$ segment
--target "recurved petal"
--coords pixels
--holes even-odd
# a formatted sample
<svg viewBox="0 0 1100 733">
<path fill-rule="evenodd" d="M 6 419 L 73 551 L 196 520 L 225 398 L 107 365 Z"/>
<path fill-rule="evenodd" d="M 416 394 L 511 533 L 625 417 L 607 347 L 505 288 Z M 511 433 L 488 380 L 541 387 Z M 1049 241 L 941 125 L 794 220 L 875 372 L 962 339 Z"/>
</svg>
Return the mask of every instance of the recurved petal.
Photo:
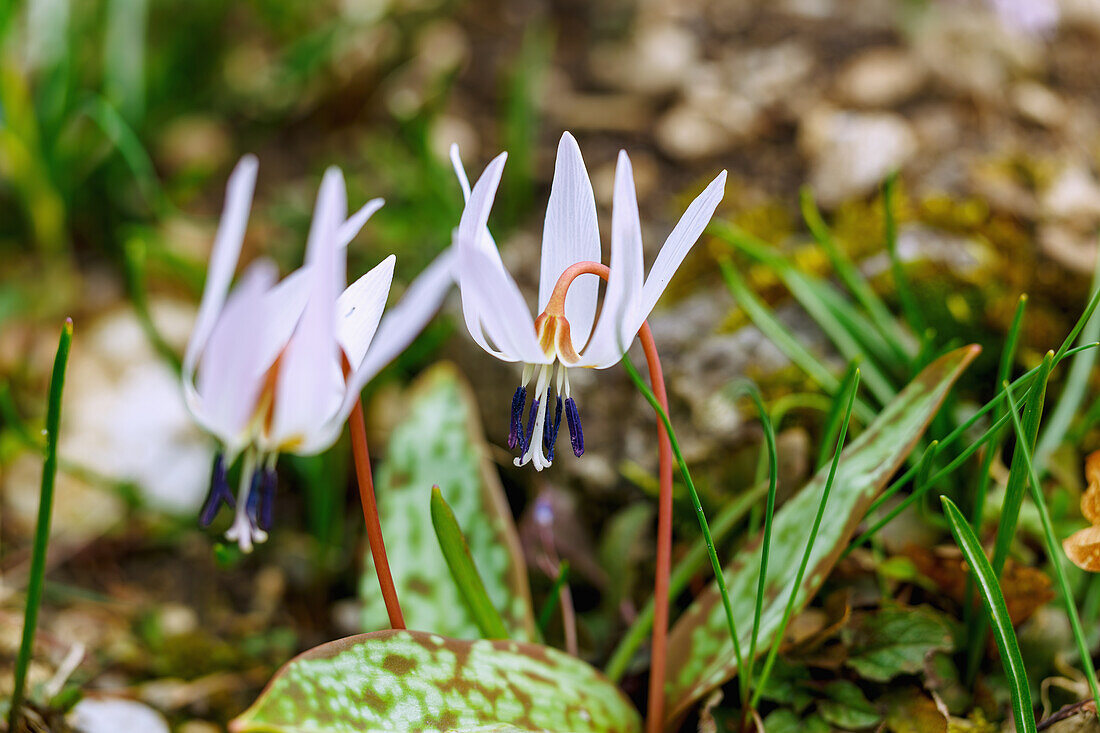
<svg viewBox="0 0 1100 733">
<path fill-rule="evenodd" d="M 262 373 L 266 373 L 285 348 L 300 320 L 309 296 L 311 282 L 308 269 L 303 266 L 288 275 L 263 295 L 263 320 L 257 327 L 262 331 L 257 353 L 256 368 Z"/>
<path fill-rule="evenodd" d="M 458 255 L 459 281 L 461 285 L 464 306 L 469 303 L 473 324 L 467 322 L 472 334 L 478 329 L 475 341 L 479 337 L 490 342 L 481 345 L 502 360 L 529 363 L 550 363 L 551 359 L 540 348 L 528 307 L 517 285 L 506 271 L 497 267 L 489 257 L 477 249 L 463 251 L 460 247 Z"/>
<path fill-rule="evenodd" d="M 579 262 L 601 262 L 601 247 L 593 189 L 577 142 L 570 133 L 564 132 L 559 143 L 554 176 L 545 218 L 542 243 L 538 311 L 543 311 L 560 276 L 566 268 Z M 595 316 L 599 284 L 599 278 L 594 275 L 582 275 L 572 282 L 568 292 L 565 307 L 574 349 L 579 352 L 588 340 Z"/>
<path fill-rule="evenodd" d="M 259 259 L 250 266 L 226 301 L 219 318 L 213 327 L 197 369 L 195 384 L 184 382 L 186 403 L 197 421 L 226 445 L 229 454 L 233 455 L 243 447 L 244 434 L 253 416 L 264 376 L 257 368 L 257 348 L 263 332 L 256 326 L 264 319 L 264 295 L 274 281 L 277 269 L 273 262 Z"/>
<path fill-rule="evenodd" d="M 463 193 L 464 201 L 469 201 L 471 190 L 467 174 L 461 161 L 460 150 L 457 143 L 452 143 L 449 150 L 451 163 Z"/>
<path fill-rule="evenodd" d="M 185 384 L 193 379 L 196 365 L 226 301 L 226 297 L 238 262 L 248 220 L 257 175 L 258 163 L 254 155 L 246 155 L 239 162 L 229 178 L 222 215 L 213 246 L 201 303 L 183 361 L 183 377 Z"/>
<path fill-rule="evenodd" d="M 362 276 L 339 296 L 336 303 L 337 337 L 353 371 L 359 368 L 374 336 L 387 301 L 393 275 L 395 256 L 391 255 Z"/>
<path fill-rule="evenodd" d="M 641 321 L 631 330 L 629 324 L 633 323 L 640 306 L 644 266 L 640 223 L 631 164 L 625 151 L 620 151 L 615 178 L 612 220 L 611 249 L 608 282 L 602 310 L 591 340 L 581 359 L 581 365 L 605 368 L 617 363 L 632 341 Z"/>
<path fill-rule="evenodd" d="M 282 355 L 276 381 L 270 430 L 265 437 L 269 448 L 295 451 L 336 412 L 341 401 L 344 384 L 339 349 L 336 341 L 334 312 L 336 300 L 336 251 L 334 235 L 346 212 L 342 178 L 334 168 L 325 173 L 318 196 L 306 251 L 306 267 L 309 283 L 308 299 L 300 320 Z"/>
<path fill-rule="evenodd" d="M 374 213 L 381 209 L 384 204 L 384 199 L 376 198 L 369 201 L 338 227 L 336 235 L 337 248 L 347 247 Z"/>
<path fill-rule="evenodd" d="M 1100 572 L 1100 527 L 1092 526 L 1076 532 L 1063 542 L 1063 547 L 1069 559 L 1080 568 L 1089 572 Z"/>
<path fill-rule="evenodd" d="M 318 445 L 330 444 L 339 434 L 363 388 L 374 376 L 406 348 L 420 333 L 436 312 L 454 281 L 453 271 L 455 256 L 453 248 L 447 248 L 410 285 L 399 302 L 385 312 L 363 360 L 357 369 L 348 376 L 345 397 L 338 414 L 318 437 Z"/>
<path fill-rule="evenodd" d="M 722 171 L 689 206 L 661 248 L 643 287 L 636 328 L 640 328 L 641 324 L 649 315 L 675 273 L 708 224 L 723 196 L 726 177 L 726 171 Z"/>
</svg>

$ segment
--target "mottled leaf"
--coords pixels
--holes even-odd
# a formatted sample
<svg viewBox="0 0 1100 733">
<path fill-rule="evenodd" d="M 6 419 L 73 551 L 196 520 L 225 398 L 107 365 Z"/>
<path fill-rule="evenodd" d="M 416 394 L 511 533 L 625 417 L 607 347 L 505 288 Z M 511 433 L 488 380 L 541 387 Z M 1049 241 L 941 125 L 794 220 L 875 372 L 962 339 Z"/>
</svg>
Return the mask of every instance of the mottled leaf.
<svg viewBox="0 0 1100 733">
<path fill-rule="evenodd" d="M 430 497 L 433 484 L 438 484 L 462 529 L 489 597 L 513 639 L 534 639 L 534 617 L 526 570 L 514 523 L 494 466 L 490 463 L 476 407 L 469 389 L 453 367 L 442 363 L 421 376 L 405 396 L 408 413 L 391 432 L 385 459 L 377 473 L 376 490 L 389 561 L 408 628 L 436 632 L 450 637 L 471 639 L 481 637 L 480 630 L 457 589 L 441 551 L 430 516 Z M 372 630 L 388 628 L 388 618 L 378 588 L 369 552 L 360 585 L 364 606 L 364 626 Z"/>
<path fill-rule="evenodd" d="M 819 701 L 817 707 L 819 713 L 824 720 L 833 725 L 848 730 L 860 730 L 872 727 L 879 723 L 881 716 L 875 708 L 866 698 L 858 686 L 848 680 L 838 680 L 828 684 L 825 689 L 825 699 Z"/>
<path fill-rule="evenodd" d="M 921 670 L 928 654 L 935 651 L 947 651 L 953 647 L 951 628 L 946 619 L 930 609 L 885 608 L 862 616 L 860 624 L 855 628 L 847 663 L 864 678 L 880 682 L 886 682 L 901 674 L 912 674 Z"/>
<path fill-rule="evenodd" d="M 396 733 L 428 730 L 501 732 L 536 731 L 570 731 L 574 733 L 635 732 L 641 730 L 640 715 L 627 698 L 600 673 L 581 660 L 551 648 L 514 641 L 460 641 L 425 632 L 383 631 L 333 641 L 306 652 L 287 663 L 268 685 L 257 701 L 230 725 L 232 733 Z"/>
<path fill-rule="evenodd" d="M 813 598 L 876 495 L 908 456 L 957 378 L 978 353 L 978 346 L 968 346 L 946 354 L 924 369 L 843 452 L 823 522 L 798 594 L 796 608 Z M 713 582 L 676 623 L 670 635 L 666 697 L 669 723 L 675 721 L 701 697 L 737 674 L 737 665 L 717 588 Z M 808 529 L 814 520 L 828 473 L 828 465 L 815 475 L 809 484 L 776 512 L 758 649 L 766 651 L 780 623 L 806 544 Z M 752 619 L 761 551 L 759 538 L 736 556 L 724 573 L 737 619 Z M 751 623 L 739 625 L 743 648 L 748 648 Z"/>
</svg>

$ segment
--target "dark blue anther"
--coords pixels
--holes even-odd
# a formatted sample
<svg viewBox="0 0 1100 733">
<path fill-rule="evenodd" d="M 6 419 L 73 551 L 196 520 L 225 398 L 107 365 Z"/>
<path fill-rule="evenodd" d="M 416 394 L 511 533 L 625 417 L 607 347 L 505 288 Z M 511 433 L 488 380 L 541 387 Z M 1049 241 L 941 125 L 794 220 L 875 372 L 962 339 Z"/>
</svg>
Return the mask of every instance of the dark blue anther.
<svg viewBox="0 0 1100 733">
<path fill-rule="evenodd" d="M 277 485 L 277 474 L 274 468 L 267 468 L 264 472 L 262 481 L 259 517 L 258 525 L 261 530 L 268 531 L 273 526 L 274 510 L 274 503 Z"/>
<path fill-rule="evenodd" d="M 571 442 L 574 454 L 578 457 L 582 456 L 584 452 L 584 441 L 579 413 L 574 400 L 570 397 L 565 400 L 565 405 L 566 419 L 570 434 Z"/>
<path fill-rule="evenodd" d="M 207 527 L 213 522 L 222 504 L 225 503 L 234 509 L 235 503 L 228 486 L 227 473 L 223 454 L 219 453 L 215 459 L 213 467 L 209 491 L 200 513 L 199 520 L 200 527 Z"/>
<path fill-rule="evenodd" d="M 508 439 L 508 448 L 513 449 L 523 440 L 523 436 L 521 428 L 522 418 L 522 413 L 526 403 L 526 386 L 521 386 L 516 391 L 513 397 L 511 409 L 510 427 Z"/>
<path fill-rule="evenodd" d="M 246 502 L 246 510 L 249 520 L 253 527 L 259 526 L 257 521 L 260 503 L 260 492 L 262 476 L 260 471 L 254 471 L 251 478 L 249 490 Z"/>
<path fill-rule="evenodd" d="M 555 414 L 552 421 L 549 409 L 547 410 L 543 436 L 544 448 L 546 451 L 546 459 L 552 462 L 554 455 L 554 447 L 561 423 L 563 406 L 563 401 L 559 395 L 556 400 L 556 405 Z"/>
<path fill-rule="evenodd" d="M 521 456 L 525 454 L 531 443 L 536 418 L 540 402 L 536 399 L 532 401 L 525 433 L 521 435 L 521 441 L 520 450 Z"/>
</svg>

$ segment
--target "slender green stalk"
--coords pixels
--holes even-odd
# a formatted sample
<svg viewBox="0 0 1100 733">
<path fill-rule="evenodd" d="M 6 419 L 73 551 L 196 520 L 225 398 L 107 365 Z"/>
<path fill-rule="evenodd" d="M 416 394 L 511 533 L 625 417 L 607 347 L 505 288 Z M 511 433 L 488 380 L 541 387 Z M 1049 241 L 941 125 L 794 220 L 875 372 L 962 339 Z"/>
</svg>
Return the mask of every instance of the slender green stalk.
<svg viewBox="0 0 1100 733">
<path fill-rule="evenodd" d="M 897 228 L 894 204 L 897 178 L 897 172 L 888 175 L 883 186 L 884 226 L 884 238 L 891 265 L 891 271 L 894 279 L 895 289 L 907 322 L 915 333 L 921 335 L 924 342 L 931 341 L 927 337 L 928 327 L 914 295 L 898 253 L 897 244 Z"/>
<path fill-rule="evenodd" d="M 1036 468 L 1032 460 L 1024 427 L 1016 413 L 1016 408 L 1012 398 L 1009 394 L 1010 412 L 1020 448 L 1026 465 L 1030 494 L 1038 510 L 1042 526 L 1049 559 L 1055 570 L 1055 574 L 1071 626 L 1081 661 L 1097 710 L 1100 710 L 1100 688 L 1086 638 L 1081 624 L 1072 590 L 1069 584 L 1061 558 L 1063 551 L 1055 536 Z"/>
<path fill-rule="evenodd" d="M 563 560 L 559 566 L 559 571 L 547 597 L 541 608 L 537 618 L 537 626 L 540 636 L 544 636 L 549 625 L 554 609 L 558 602 L 562 589 L 567 581 L 569 572 L 569 562 Z"/>
<path fill-rule="evenodd" d="M 503 620 L 489 598 L 482 580 L 470 553 L 468 545 L 453 512 L 442 496 L 438 486 L 434 486 L 431 494 L 430 513 L 439 544 L 454 581 L 483 636 L 489 639 L 508 639 L 509 635 Z"/>
<path fill-rule="evenodd" d="M 841 280 L 856 299 L 867 311 L 880 334 L 894 352 L 896 358 L 904 364 L 909 363 L 911 356 L 897 336 L 898 325 L 890 312 L 852 261 L 838 247 L 829 228 L 817 208 L 809 188 L 805 187 L 800 191 L 800 208 L 807 225 L 815 239 L 826 253 Z"/>
<path fill-rule="evenodd" d="M 728 288 L 736 301 L 760 331 L 770 340 L 796 365 L 801 369 L 829 395 L 838 395 L 841 385 L 838 379 L 822 365 L 820 361 L 803 346 L 774 315 L 769 308 L 756 297 L 738 273 L 729 257 L 719 257 L 719 265 Z M 876 412 L 861 400 L 856 403 L 855 414 L 863 424 L 873 421 Z"/>
<path fill-rule="evenodd" d="M 651 598 L 642 609 L 613 652 L 604 671 L 605 675 L 614 682 L 621 678 L 634 655 L 648 637 L 652 626 L 654 609 L 653 601 Z M 766 494 L 767 484 L 760 483 L 722 509 L 711 524 L 712 538 L 715 543 L 722 541 Z M 708 547 L 704 539 L 700 538 L 680 560 L 670 575 L 669 588 L 670 599 L 679 596 L 707 562 Z"/>
<path fill-rule="evenodd" d="M 128 292 L 136 315 L 144 333 L 157 352 L 172 368 L 178 375 L 182 369 L 180 357 L 166 341 L 153 321 L 148 305 L 147 290 L 145 286 L 145 244 L 140 239 L 132 238 L 123 247 L 124 274 Z"/>
<path fill-rule="evenodd" d="M 1046 386 L 1053 360 L 1053 354 L 1048 352 L 1041 365 L 1036 384 L 1037 388 L 1030 391 L 1026 404 L 1023 422 L 1026 429 L 1024 433 L 1026 440 L 1022 443 L 1017 440 L 1002 504 L 991 563 L 998 577 L 1002 572 L 1010 550 L 1028 480 L 1025 461 L 1035 443 L 1042 415 Z M 1011 412 L 1015 403 L 1011 394 L 1005 392 Z"/>
<path fill-rule="evenodd" d="M 762 615 L 769 560 L 772 543 L 772 535 L 778 477 L 778 459 L 774 427 L 765 408 L 759 389 L 751 382 L 746 381 L 735 386 L 735 393 L 745 393 L 752 399 L 758 412 L 764 431 L 769 463 L 769 486 L 766 504 L 760 564 L 750 644 L 746 667 L 740 669 L 739 679 L 743 704 L 748 702 L 748 693 L 751 688 L 752 676 L 757 647 L 760 623 Z"/>
<path fill-rule="evenodd" d="M 1075 358 L 1067 376 L 1066 381 L 1059 399 L 1046 424 L 1035 448 L 1034 461 L 1037 472 L 1044 473 L 1048 458 L 1053 451 L 1065 438 L 1071 423 L 1079 412 L 1088 388 L 1089 378 L 1096 360 L 1096 351 L 1088 351 Z M 1082 343 L 1094 342 L 1100 337 L 1100 314 L 1094 312 L 1079 335 Z M 1100 292 L 1100 258 L 1097 258 L 1091 287 L 1093 292 Z"/>
<path fill-rule="evenodd" d="M 1017 728 L 1025 733 L 1035 733 L 1036 726 L 1026 671 L 1008 611 L 995 573 L 984 553 L 979 540 L 962 514 L 947 496 L 941 496 L 941 501 L 952 532 L 969 565 L 973 570 L 986 607 L 989 619 L 995 631 L 995 636 L 1005 673 L 1011 684 L 1011 695 L 1013 712 Z"/>
<path fill-rule="evenodd" d="M 777 657 L 780 646 L 794 609 L 798 594 L 824 514 L 835 478 L 859 384 L 859 372 L 858 369 L 849 392 L 845 419 L 836 446 L 828 477 L 822 492 L 822 496 L 800 565 L 794 581 L 791 590 L 781 623 L 775 632 L 769 652 L 764 664 L 749 705 L 750 710 L 756 710 Z"/>
<path fill-rule="evenodd" d="M 697 491 L 680 448 L 669 418 L 652 391 L 646 384 L 630 360 L 629 355 L 623 354 L 622 363 L 635 385 L 651 405 L 664 425 L 673 451 L 685 483 L 687 485 L 705 542 L 726 615 L 729 632 L 732 640 L 739 669 L 743 669 L 743 658 L 734 617 L 722 567 L 717 556 L 711 532 Z"/>
<path fill-rule="evenodd" d="M 829 411 L 826 417 L 815 468 L 822 468 L 830 458 L 827 447 L 835 445 L 836 439 L 842 427 L 845 405 L 844 397 L 848 394 L 859 370 L 857 362 L 849 363 L 848 369 L 843 378 L 840 389 L 833 398 Z"/>
<path fill-rule="evenodd" d="M 1072 345 L 1097 308 L 1100 303 L 1100 289 L 1097 289 L 1092 295 L 1085 309 L 1057 351 L 1054 356 L 1054 364 L 1059 363 L 1063 357 L 1071 355 Z M 1083 350 L 1097 344 L 1085 344 L 1077 347 L 1077 350 Z"/>
<path fill-rule="evenodd" d="M 978 475 L 978 484 L 972 501 L 970 522 L 975 531 L 980 533 L 984 517 L 984 507 L 992 477 L 992 465 L 1000 451 L 1002 439 L 999 433 L 987 445 L 983 456 Z M 1027 294 L 1021 294 L 1000 357 L 997 386 L 1009 380 L 1028 299 Z M 963 609 L 968 638 L 976 634 L 977 630 L 973 608 L 973 597 L 975 586 L 973 577 L 968 574 Z M 1005 424 L 1000 418 L 1006 417 L 1004 405 L 998 405 L 995 414 L 997 424 Z"/>
<path fill-rule="evenodd" d="M 46 441 L 37 520 L 28 580 L 22 639 L 14 671 L 14 683 L 9 714 L 9 731 L 16 731 L 21 714 L 25 691 L 26 675 L 32 653 L 42 592 L 50 530 L 55 481 L 57 470 L 57 449 L 62 395 L 67 362 L 70 351 L 73 332 L 72 319 L 67 319 L 62 329 L 51 376 L 46 421 Z"/>
<path fill-rule="evenodd" d="M 933 486 L 934 482 L 929 480 L 929 475 L 933 466 L 936 452 L 937 441 L 932 441 L 923 453 L 917 468 L 917 477 L 914 483 L 914 489 L 906 499 L 902 501 L 873 526 L 864 532 L 843 551 L 841 558 L 845 557 L 853 550 L 871 538 L 886 525 L 917 501 Z M 890 494 L 884 492 L 868 510 L 864 516 L 870 516 L 875 510 L 883 505 Z"/>
</svg>

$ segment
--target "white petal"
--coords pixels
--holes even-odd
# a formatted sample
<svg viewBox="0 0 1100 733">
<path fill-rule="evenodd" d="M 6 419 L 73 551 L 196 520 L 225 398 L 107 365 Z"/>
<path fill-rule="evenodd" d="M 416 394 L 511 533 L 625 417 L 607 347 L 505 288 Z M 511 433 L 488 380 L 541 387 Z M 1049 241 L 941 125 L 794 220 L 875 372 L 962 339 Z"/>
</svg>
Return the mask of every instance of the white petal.
<svg viewBox="0 0 1100 733">
<path fill-rule="evenodd" d="M 469 181 L 461 160 L 458 143 L 453 143 L 450 147 L 450 159 L 455 173 L 463 193 L 464 201 L 468 201 L 470 196 L 471 191 Z"/>
<path fill-rule="evenodd" d="M 301 267 L 284 278 L 264 295 L 262 334 L 258 348 L 257 367 L 262 373 L 269 369 L 285 348 L 299 322 L 309 297 L 311 282 L 308 268 Z"/>
<path fill-rule="evenodd" d="M 201 353 L 209 338 L 224 304 L 241 251 L 256 181 L 258 162 L 254 155 L 246 155 L 239 162 L 229 178 L 222 215 L 212 249 L 203 295 L 194 327 L 183 359 L 183 377 L 185 384 L 194 378 L 195 368 Z"/>
<path fill-rule="evenodd" d="M 458 257 L 459 280 L 462 285 L 464 303 L 468 297 L 483 333 L 499 351 L 486 347 L 492 353 L 504 361 L 519 361 L 527 363 L 550 363 L 553 359 L 542 352 L 535 333 L 534 324 L 526 303 L 517 285 L 506 271 L 497 267 L 487 255 L 475 249 L 464 251 L 460 249 Z"/>
<path fill-rule="evenodd" d="M 315 206 L 305 260 L 306 265 L 310 264 L 311 250 L 323 246 L 334 249 L 334 255 L 332 260 L 333 278 L 337 292 L 347 284 L 346 269 L 346 245 L 338 245 L 340 225 L 346 224 L 347 204 L 346 184 L 341 170 L 335 166 L 330 166 L 324 173 Z M 325 236 L 328 241 L 314 243 L 315 235 L 314 229 L 318 226 L 318 215 L 322 207 L 331 208 L 333 218 L 330 230 Z M 352 234 L 352 239 L 358 232 L 357 228 Z"/>
<path fill-rule="evenodd" d="M 636 330 L 648 316 L 675 273 L 708 224 L 723 196 L 726 172 L 722 171 L 689 206 L 663 245 L 647 277 L 643 288 L 638 313 L 634 314 Z"/>
<path fill-rule="evenodd" d="M 578 146 L 572 135 L 566 131 L 559 142 L 554 176 L 545 218 L 542 244 L 538 309 L 540 313 L 544 310 L 556 283 L 566 268 L 579 262 L 601 262 L 601 249 L 594 193 Z M 573 281 L 568 291 L 565 310 L 575 351 L 580 351 L 588 340 L 595 316 L 600 278 L 594 275 L 582 275 Z"/>
<path fill-rule="evenodd" d="M 612 221 L 611 251 L 608 283 L 601 313 L 590 343 L 578 365 L 606 368 L 617 362 L 633 340 L 635 333 L 624 333 L 624 325 L 637 310 L 640 302 L 644 268 L 640 222 L 631 165 L 625 151 L 620 151 L 615 178 Z"/>
<path fill-rule="evenodd" d="M 221 440 L 233 455 L 243 446 L 244 433 L 254 413 L 264 377 L 256 363 L 262 331 L 259 326 L 264 316 L 264 295 L 276 277 L 276 266 L 271 262 L 261 259 L 250 266 L 228 298 L 219 318 L 213 328 L 199 364 L 194 387 L 185 382 L 185 395 L 188 406 L 201 425 Z"/>
<path fill-rule="evenodd" d="M 490 345 L 479 309 L 482 299 L 479 294 L 476 270 L 487 260 L 489 269 L 497 271 L 494 278 L 492 274 L 484 276 L 512 283 L 516 287 L 502 265 L 499 253 L 488 234 L 487 221 L 500 180 L 507 154 L 502 152 L 488 165 L 472 191 L 464 209 L 462 217 L 454 235 L 456 254 L 458 261 L 457 267 L 464 319 L 471 337 L 487 352 L 507 361 L 517 361 L 519 357 L 511 353 L 504 353 L 506 346 L 498 342 L 494 347 Z M 468 252 L 471 256 L 480 253 L 475 265 L 462 266 Z M 473 276 L 464 275 L 465 270 L 474 272 Z M 525 304 L 523 310 L 530 317 Z"/>
<path fill-rule="evenodd" d="M 337 338 L 353 370 L 358 370 L 374 336 L 387 301 L 393 274 L 395 257 L 391 255 L 381 263 L 361 277 L 340 295 L 336 303 Z"/>
<path fill-rule="evenodd" d="M 337 249 L 347 247 L 373 214 L 377 212 L 384 204 L 384 199 L 376 198 L 369 201 L 338 228 L 336 236 Z"/>
<path fill-rule="evenodd" d="M 344 217 L 346 204 L 342 178 L 335 169 L 329 169 L 323 178 L 307 245 L 306 266 L 310 283 L 308 300 L 297 328 L 286 347 L 281 360 L 276 383 L 270 432 L 266 437 L 269 449 L 295 450 L 326 422 L 337 409 L 343 396 L 344 384 L 339 351 L 335 334 L 335 317 L 337 259 L 334 234 Z"/>
<path fill-rule="evenodd" d="M 409 286 L 400 301 L 386 312 L 359 368 L 348 377 L 346 396 L 338 414 L 318 437 L 319 444 L 331 444 L 343 429 L 343 425 L 367 382 L 407 347 L 420 333 L 438 309 L 454 281 L 454 248 L 447 248 Z"/>
</svg>

